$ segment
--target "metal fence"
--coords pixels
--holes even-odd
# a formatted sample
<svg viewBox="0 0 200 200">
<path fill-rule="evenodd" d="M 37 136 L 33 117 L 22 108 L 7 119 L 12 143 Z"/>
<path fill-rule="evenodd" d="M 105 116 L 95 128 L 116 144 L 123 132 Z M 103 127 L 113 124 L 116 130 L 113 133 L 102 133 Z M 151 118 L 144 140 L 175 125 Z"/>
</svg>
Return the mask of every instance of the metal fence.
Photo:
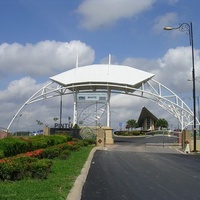
<svg viewBox="0 0 200 200">
<path fill-rule="evenodd" d="M 175 133 L 166 131 L 158 131 L 154 132 L 149 132 L 145 134 L 145 145 L 148 146 L 179 146 L 181 145 L 180 134 Z"/>
</svg>

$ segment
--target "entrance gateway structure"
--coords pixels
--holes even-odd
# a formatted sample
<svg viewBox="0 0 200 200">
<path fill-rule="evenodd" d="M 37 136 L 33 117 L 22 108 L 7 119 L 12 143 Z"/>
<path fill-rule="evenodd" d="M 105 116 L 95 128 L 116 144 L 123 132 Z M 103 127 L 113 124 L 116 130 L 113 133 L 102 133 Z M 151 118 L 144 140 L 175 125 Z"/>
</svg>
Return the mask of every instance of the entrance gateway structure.
<svg viewBox="0 0 200 200">
<path fill-rule="evenodd" d="M 93 98 L 100 98 L 97 94 L 101 94 L 106 105 L 106 126 L 110 128 L 110 103 L 111 93 L 115 93 L 129 95 L 148 99 L 154 102 L 158 105 L 163 108 L 177 118 L 180 124 L 182 130 L 191 125 L 193 125 L 193 111 L 172 91 L 162 84 L 157 81 L 153 79 L 154 75 L 150 73 L 131 67 L 120 65 L 112 65 L 109 58 L 109 64 L 97 64 L 80 67 L 78 67 L 78 63 L 75 68 L 51 77 L 50 78 L 51 81 L 30 97 L 22 106 L 17 112 L 12 119 L 7 128 L 8 130 L 24 106 L 39 101 L 44 100 L 55 97 L 65 95 L 73 95 L 74 99 L 74 104 L 73 125 L 78 124 L 78 120 L 77 103 L 85 98 L 88 98 L 88 94 L 94 94 Z M 200 120 L 196 119 L 198 125 Z"/>
</svg>

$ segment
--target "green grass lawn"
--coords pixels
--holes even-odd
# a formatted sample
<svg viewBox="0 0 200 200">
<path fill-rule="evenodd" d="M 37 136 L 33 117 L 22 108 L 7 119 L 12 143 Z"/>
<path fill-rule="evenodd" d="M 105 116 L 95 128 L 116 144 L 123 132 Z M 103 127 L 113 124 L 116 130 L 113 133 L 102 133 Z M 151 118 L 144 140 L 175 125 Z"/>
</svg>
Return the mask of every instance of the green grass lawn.
<svg viewBox="0 0 200 200">
<path fill-rule="evenodd" d="M 80 150 L 71 152 L 70 157 L 66 160 L 53 159 L 54 163 L 52 167 L 52 172 L 49 174 L 48 179 L 44 180 L 29 179 L 25 180 L 15 181 L 0 181 L 0 200 L 44 200 L 64 200 L 67 196 L 73 185 L 77 177 L 80 173 L 83 166 L 86 161 L 91 150 L 94 146 L 88 146 L 86 147 L 82 147 Z"/>
</svg>

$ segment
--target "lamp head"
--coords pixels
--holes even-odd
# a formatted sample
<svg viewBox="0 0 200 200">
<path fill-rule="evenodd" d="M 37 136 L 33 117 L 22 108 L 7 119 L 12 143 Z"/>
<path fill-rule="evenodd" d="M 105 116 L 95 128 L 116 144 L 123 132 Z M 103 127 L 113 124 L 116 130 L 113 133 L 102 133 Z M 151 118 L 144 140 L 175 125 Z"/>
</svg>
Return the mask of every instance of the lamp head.
<svg viewBox="0 0 200 200">
<path fill-rule="evenodd" d="M 163 30 L 172 30 L 173 28 L 168 26 L 163 28 L 165 29 Z"/>
</svg>

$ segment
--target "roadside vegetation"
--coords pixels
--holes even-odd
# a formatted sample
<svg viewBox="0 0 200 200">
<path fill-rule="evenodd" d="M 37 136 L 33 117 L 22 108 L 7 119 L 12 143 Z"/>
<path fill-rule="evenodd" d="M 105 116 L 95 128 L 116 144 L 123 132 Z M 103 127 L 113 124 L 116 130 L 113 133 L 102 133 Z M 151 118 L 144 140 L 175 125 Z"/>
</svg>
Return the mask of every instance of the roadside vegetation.
<svg viewBox="0 0 200 200">
<path fill-rule="evenodd" d="M 0 200 L 16 200 L 55 199 L 66 199 L 67 196 L 73 185 L 76 178 L 80 173 L 83 166 L 91 150 L 94 146 L 94 140 L 79 140 L 65 137 L 65 140 L 63 144 L 63 136 L 56 136 L 54 137 L 44 136 L 23 139 L 10 138 L 11 142 L 9 143 L 9 137 L 0 141 L 0 149 L 1 153 L 0 166 Z M 24 152 L 20 152 L 16 155 L 9 155 L 15 152 L 8 152 L 5 156 L 7 144 L 14 144 L 14 140 L 18 142 L 17 145 L 11 145 L 11 150 L 20 144 Z M 28 142 L 28 148 L 26 145 L 27 140 Z M 31 148 L 31 152 L 29 148 Z"/>
</svg>

